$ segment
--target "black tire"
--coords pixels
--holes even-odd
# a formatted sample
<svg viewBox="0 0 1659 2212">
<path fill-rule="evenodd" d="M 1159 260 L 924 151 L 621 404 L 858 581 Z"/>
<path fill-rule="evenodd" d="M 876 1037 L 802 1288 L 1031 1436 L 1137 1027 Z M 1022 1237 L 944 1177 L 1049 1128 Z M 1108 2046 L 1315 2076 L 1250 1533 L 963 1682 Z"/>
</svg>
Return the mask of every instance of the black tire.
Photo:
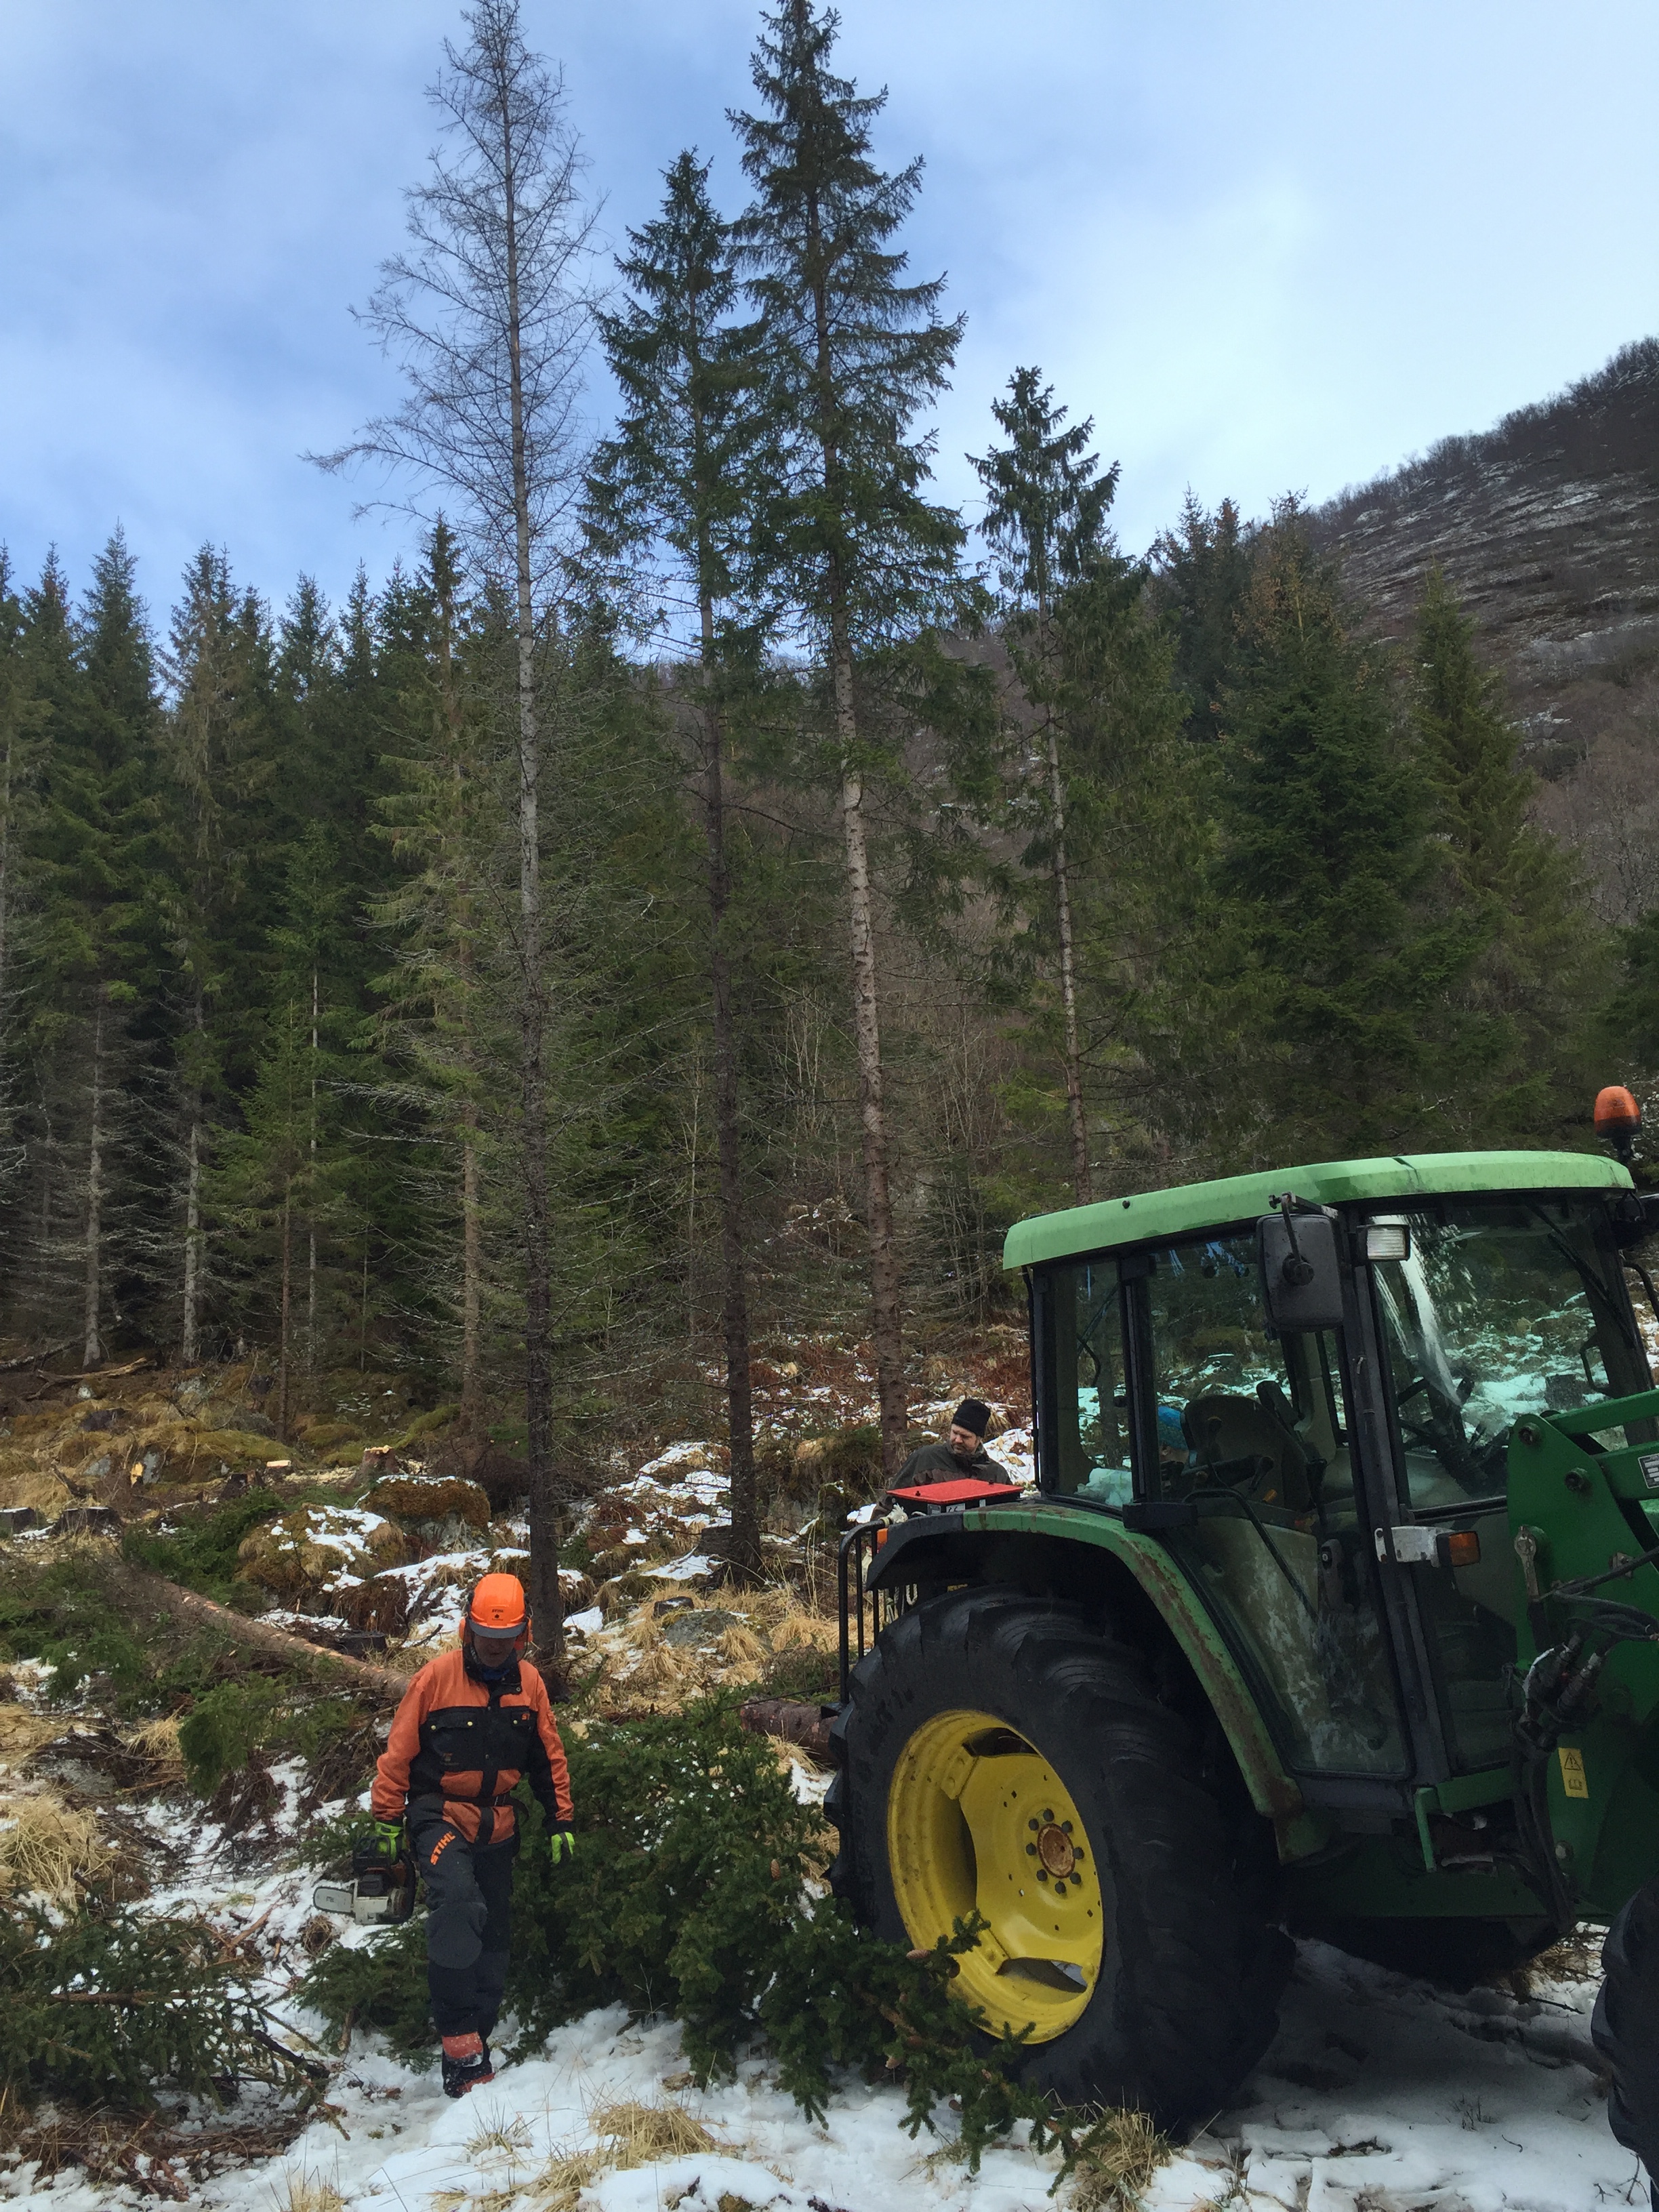
<svg viewBox="0 0 1659 2212">
<path fill-rule="evenodd" d="M 1085 2008 L 1066 2031 L 1030 2048 L 1025 2075 L 1066 2104 L 1101 2103 L 1142 2109 L 1166 2132 L 1178 2132 L 1212 2117 L 1271 2042 L 1293 1948 L 1267 1920 L 1261 1846 L 1267 1828 L 1244 1803 L 1242 1820 L 1204 1774 L 1195 1732 L 1158 1694 L 1145 1656 L 1091 1623 L 1079 1607 L 996 1587 L 951 1592 L 907 1613 L 884 1632 L 851 1678 L 851 1697 L 830 1731 L 841 1768 L 825 1807 L 842 1834 L 831 1882 L 867 1925 L 888 1940 L 930 1940 L 940 1931 L 907 1930 L 897 1907 L 887 1853 L 887 1794 L 896 1762 L 916 1730 L 934 1716 L 964 1709 L 991 1714 L 1040 1753 L 1070 1793 L 1093 1844 L 1104 1937 L 1102 1967 Z"/>
<path fill-rule="evenodd" d="M 1659 2203 L 1659 1877 L 1639 1888 L 1614 1918 L 1603 1944 L 1604 1980 L 1592 2014 L 1592 2039 L 1611 2075 L 1607 2116 L 1615 2138 L 1644 2161 Z"/>
</svg>

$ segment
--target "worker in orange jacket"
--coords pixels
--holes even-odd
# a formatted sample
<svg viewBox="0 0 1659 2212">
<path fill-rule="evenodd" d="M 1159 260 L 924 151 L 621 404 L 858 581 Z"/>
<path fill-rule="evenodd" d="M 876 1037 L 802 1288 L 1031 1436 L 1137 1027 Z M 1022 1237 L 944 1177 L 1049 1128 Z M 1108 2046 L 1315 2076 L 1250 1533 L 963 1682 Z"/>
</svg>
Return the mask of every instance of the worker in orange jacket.
<svg viewBox="0 0 1659 2212">
<path fill-rule="evenodd" d="M 544 1810 L 555 1865 L 573 1854 L 572 1807 L 567 1761 L 542 1676 L 523 1656 L 531 1627 L 524 1589 L 514 1575 L 495 1573 L 484 1576 L 471 1594 L 457 1648 L 429 1662 L 412 1679 L 397 1711 L 370 1795 L 377 1835 L 393 1857 L 401 1854 L 404 1837 L 427 1889 L 428 1984 L 434 2025 L 441 2041 L 444 2092 L 457 2098 L 494 2076 L 488 2040 L 501 2006 L 508 1963 L 512 1865 L 520 1845 L 510 1792 L 526 1779 Z"/>
</svg>

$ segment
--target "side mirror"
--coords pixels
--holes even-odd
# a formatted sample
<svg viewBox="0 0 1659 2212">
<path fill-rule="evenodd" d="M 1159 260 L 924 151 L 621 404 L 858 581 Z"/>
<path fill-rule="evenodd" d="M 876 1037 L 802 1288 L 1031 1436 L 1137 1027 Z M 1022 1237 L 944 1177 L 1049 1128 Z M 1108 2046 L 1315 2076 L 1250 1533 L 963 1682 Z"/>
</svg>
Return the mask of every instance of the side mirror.
<svg viewBox="0 0 1659 2212">
<path fill-rule="evenodd" d="M 1626 1192 L 1613 1200 L 1609 1209 L 1614 1244 L 1621 1249 L 1628 1249 L 1659 1232 L 1659 1194 Z"/>
<path fill-rule="evenodd" d="M 1328 1331 L 1343 1326 L 1342 1286 L 1334 1222 L 1322 1212 L 1296 1212 L 1288 1201 L 1284 1210 L 1260 1218 L 1256 1228 L 1264 1304 L 1270 1324 L 1279 1332 Z"/>
</svg>

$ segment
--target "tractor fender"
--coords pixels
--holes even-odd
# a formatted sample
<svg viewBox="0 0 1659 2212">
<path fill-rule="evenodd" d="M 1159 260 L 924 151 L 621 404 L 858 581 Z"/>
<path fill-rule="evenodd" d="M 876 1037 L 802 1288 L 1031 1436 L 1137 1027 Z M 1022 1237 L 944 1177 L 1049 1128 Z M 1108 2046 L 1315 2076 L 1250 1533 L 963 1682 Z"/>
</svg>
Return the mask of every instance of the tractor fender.
<svg viewBox="0 0 1659 2212">
<path fill-rule="evenodd" d="M 1328 1825 L 1310 1810 L 1278 1753 L 1245 1680 L 1190 1583 L 1157 1539 L 1127 1530 L 1114 1515 L 1035 1504 L 923 1514 L 890 1529 L 864 1577 L 866 1590 L 895 1590 L 915 1585 L 1006 1581 L 1069 1597 L 1099 1596 L 1104 1566 L 1127 1575 L 1164 1624 L 1191 1668 L 1231 1748 L 1256 1811 L 1271 1821 L 1284 1862 L 1316 1853 L 1329 1840 Z"/>
</svg>

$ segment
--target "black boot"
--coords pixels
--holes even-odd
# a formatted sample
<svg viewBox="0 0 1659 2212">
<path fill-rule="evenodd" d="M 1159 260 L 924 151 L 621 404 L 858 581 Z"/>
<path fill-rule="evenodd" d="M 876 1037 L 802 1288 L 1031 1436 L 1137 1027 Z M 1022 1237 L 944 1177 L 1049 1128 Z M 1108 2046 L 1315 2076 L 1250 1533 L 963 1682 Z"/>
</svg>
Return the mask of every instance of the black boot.
<svg viewBox="0 0 1659 2212">
<path fill-rule="evenodd" d="M 442 2038 L 441 2074 L 444 2093 L 456 2100 L 495 2077 L 489 2045 L 475 2033 Z"/>
</svg>

